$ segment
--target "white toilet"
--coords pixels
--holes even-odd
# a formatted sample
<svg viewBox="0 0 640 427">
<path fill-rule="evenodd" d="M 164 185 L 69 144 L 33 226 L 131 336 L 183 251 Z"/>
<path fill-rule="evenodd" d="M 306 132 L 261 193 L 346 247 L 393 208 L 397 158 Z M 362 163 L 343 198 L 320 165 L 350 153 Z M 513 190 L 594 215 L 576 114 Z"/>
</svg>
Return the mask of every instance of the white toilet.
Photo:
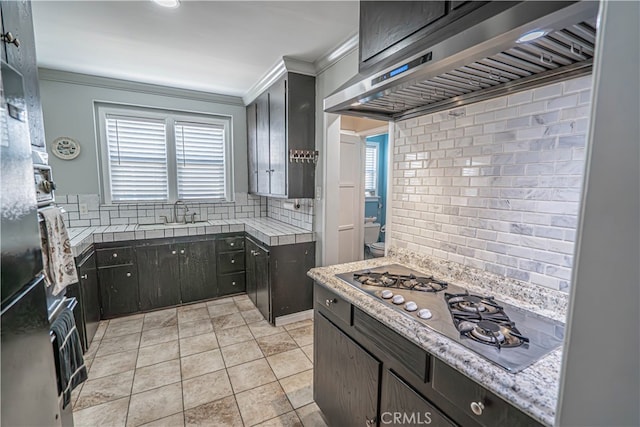
<svg viewBox="0 0 640 427">
<path fill-rule="evenodd" d="M 377 257 L 381 257 L 385 255 L 385 242 L 378 242 L 381 227 L 380 223 L 372 222 L 365 222 L 364 240 L 365 244 L 369 249 L 372 256 Z"/>
</svg>

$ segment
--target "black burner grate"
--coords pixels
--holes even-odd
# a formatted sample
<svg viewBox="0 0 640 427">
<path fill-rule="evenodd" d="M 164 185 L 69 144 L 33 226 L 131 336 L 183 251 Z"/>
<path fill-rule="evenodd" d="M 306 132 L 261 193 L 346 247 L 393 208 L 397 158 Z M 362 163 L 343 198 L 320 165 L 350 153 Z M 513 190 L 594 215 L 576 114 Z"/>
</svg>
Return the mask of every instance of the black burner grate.
<svg viewBox="0 0 640 427">
<path fill-rule="evenodd" d="M 363 271 L 365 272 L 354 273 L 353 276 L 355 280 L 364 285 L 401 289 L 425 292 L 438 292 L 447 289 L 447 283 L 436 279 L 431 276 L 426 277 L 413 275 L 413 274 L 408 275 L 392 274 L 388 272 L 379 272 Z"/>
</svg>

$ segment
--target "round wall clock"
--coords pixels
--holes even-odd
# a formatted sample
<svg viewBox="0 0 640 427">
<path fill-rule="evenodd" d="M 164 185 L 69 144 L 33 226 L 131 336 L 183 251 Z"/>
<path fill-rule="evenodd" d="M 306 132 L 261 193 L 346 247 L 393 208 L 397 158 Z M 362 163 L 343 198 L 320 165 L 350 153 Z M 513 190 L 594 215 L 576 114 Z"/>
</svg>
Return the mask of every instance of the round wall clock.
<svg viewBox="0 0 640 427">
<path fill-rule="evenodd" d="M 54 140 L 51 146 L 51 150 L 54 155 L 59 158 L 65 160 L 71 160 L 77 157 L 80 153 L 80 147 L 79 143 L 75 140 L 69 137 L 59 137 Z"/>
</svg>

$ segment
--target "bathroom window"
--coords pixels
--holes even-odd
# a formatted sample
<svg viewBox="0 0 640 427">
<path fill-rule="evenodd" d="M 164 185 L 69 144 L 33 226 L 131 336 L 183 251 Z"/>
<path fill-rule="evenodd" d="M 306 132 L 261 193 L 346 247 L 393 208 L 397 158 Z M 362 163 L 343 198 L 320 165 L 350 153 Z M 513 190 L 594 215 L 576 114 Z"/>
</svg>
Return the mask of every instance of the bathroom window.
<svg viewBox="0 0 640 427">
<path fill-rule="evenodd" d="M 151 109 L 100 105 L 97 109 L 99 121 L 103 191 L 106 203 L 115 203 L 145 201 L 172 202 L 179 199 L 213 201 L 228 201 L 231 195 L 230 118 Z"/>
<path fill-rule="evenodd" d="M 366 144 L 365 153 L 365 196 L 370 197 L 378 195 L 378 157 L 378 144 Z"/>
</svg>

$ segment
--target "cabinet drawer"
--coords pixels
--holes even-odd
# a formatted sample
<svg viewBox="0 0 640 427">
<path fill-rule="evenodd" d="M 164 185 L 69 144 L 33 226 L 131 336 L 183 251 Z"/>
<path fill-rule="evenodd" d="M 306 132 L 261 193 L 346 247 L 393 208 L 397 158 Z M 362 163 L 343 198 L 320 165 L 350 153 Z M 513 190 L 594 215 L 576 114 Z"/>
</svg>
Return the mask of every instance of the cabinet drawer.
<svg viewBox="0 0 640 427">
<path fill-rule="evenodd" d="M 330 312 L 348 325 L 351 325 L 351 305 L 331 291 L 321 286 L 316 284 L 314 288 L 314 299 L 316 304 L 320 305 L 324 309 Z"/>
<path fill-rule="evenodd" d="M 221 238 L 216 241 L 216 249 L 218 252 L 222 252 L 240 250 L 244 250 L 244 240 L 245 240 L 244 236 L 233 236 L 231 237 Z"/>
<path fill-rule="evenodd" d="M 217 261 L 218 271 L 219 274 L 225 274 L 237 272 L 244 271 L 245 267 L 245 255 L 244 251 L 237 251 L 235 252 L 231 252 L 219 253 L 217 257 Z"/>
<path fill-rule="evenodd" d="M 96 254 L 98 267 L 112 266 L 119 265 L 130 264 L 134 262 L 134 252 L 133 247 L 117 247 L 113 248 L 107 249 L 102 249 L 96 250 Z"/>
<path fill-rule="evenodd" d="M 242 273 L 238 273 L 218 276 L 218 292 L 219 296 L 227 295 L 232 294 L 243 292 L 246 290 L 245 279 L 245 274 L 243 271 Z"/>
<path fill-rule="evenodd" d="M 481 425 L 488 427 L 499 425 L 520 426 L 541 426 L 536 421 L 498 397 L 477 383 L 438 359 L 434 358 L 432 388 Z"/>
<path fill-rule="evenodd" d="M 360 310 L 354 307 L 353 324 L 354 328 L 368 338 L 389 356 L 398 361 L 407 369 L 418 377 L 422 381 L 428 381 L 428 365 L 429 357 L 427 353 L 422 349 L 375 319 L 366 314 Z"/>
</svg>

